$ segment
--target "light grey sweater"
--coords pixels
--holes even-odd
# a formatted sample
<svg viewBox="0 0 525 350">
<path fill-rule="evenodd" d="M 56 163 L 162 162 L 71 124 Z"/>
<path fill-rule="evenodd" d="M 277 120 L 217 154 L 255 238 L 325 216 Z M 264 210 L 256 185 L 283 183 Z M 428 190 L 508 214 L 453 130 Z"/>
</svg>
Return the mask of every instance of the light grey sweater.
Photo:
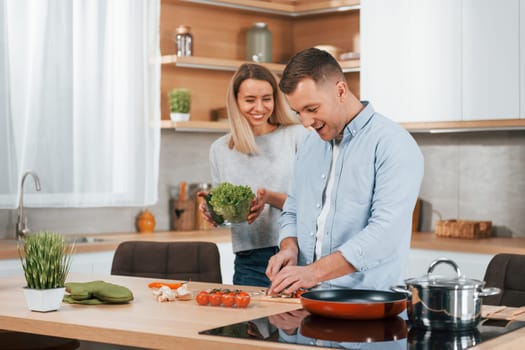
<svg viewBox="0 0 525 350">
<path fill-rule="evenodd" d="M 254 137 L 259 151 L 258 155 L 247 155 L 228 148 L 229 134 L 222 136 L 211 145 L 209 157 L 213 187 L 223 182 L 229 182 L 236 185 L 248 185 L 255 194 L 260 187 L 273 191 L 286 193 L 291 181 L 296 150 L 308 132 L 302 125 L 279 126 L 271 133 Z M 266 205 L 262 213 L 252 224 L 244 223 L 235 224 L 231 225 L 233 250 L 235 252 L 274 246 L 278 246 L 280 209 Z"/>
</svg>

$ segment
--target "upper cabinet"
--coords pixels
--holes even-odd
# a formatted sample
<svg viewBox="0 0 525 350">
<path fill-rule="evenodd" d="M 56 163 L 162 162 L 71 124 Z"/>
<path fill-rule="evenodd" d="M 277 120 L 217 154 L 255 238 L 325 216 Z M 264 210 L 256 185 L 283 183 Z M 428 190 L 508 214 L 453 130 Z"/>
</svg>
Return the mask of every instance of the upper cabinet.
<svg viewBox="0 0 525 350">
<path fill-rule="evenodd" d="M 485 0 L 462 0 L 462 57 L 463 61 L 462 70 L 463 120 L 512 119 L 519 118 L 520 69 L 519 64 L 520 34 L 520 0 L 507 0 L 503 1 Z"/>
<path fill-rule="evenodd" d="M 519 33 L 520 41 L 520 53 L 519 57 L 521 57 L 520 62 L 520 118 L 525 121 L 525 4 L 522 3 L 520 6 L 520 15 L 519 13 L 520 21 L 520 35 Z"/>
<path fill-rule="evenodd" d="M 288 59 L 296 52 L 305 48 L 317 45 L 331 45 L 341 48 L 342 52 L 359 52 L 359 1 L 354 0 L 328 1 L 316 1 L 248 0 L 244 1 L 236 0 L 161 0 L 160 44 L 162 57 L 161 76 L 161 99 L 162 127 L 180 126 L 170 122 L 168 92 L 174 88 L 188 88 L 192 94 L 190 121 L 179 125 L 188 130 L 201 129 L 223 131 L 227 128 L 227 124 L 223 123 L 219 125 L 206 123 L 214 119 L 213 111 L 225 107 L 227 87 L 233 73 L 245 60 L 246 44 L 246 33 L 255 22 L 266 22 L 272 34 L 272 62 L 263 64 L 278 74 L 282 72 Z M 193 39 L 193 57 L 177 57 L 174 42 L 175 28 L 181 24 L 190 26 Z M 359 95 L 359 60 L 340 61 L 349 81 L 350 87 Z"/>
<path fill-rule="evenodd" d="M 362 38 L 361 53 L 361 92 L 364 99 L 368 99 L 375 105 L 377 110 L 397 121 L 404 122 L 421 122 L 512 119 L 519 119 L 520 67 L 519 56 L 520 44 L 520 11 L 519 0 L 496 1 L 488 0 L 373 0 L 363 2 L 361 12 L 361 34 Z M 522 92 L 525 87 L 522 81 Z"/>
<path fill-rule="evenodd" d="M 362 37 L 361 72 L 361 91 L 363 99 L 370 100 L 378 111 L 397 121 L 404 122 L 422 122 L 438 120 L 456 120 L 461 118 L 461 87 L 460 83 L 461 69 L 461 51 L 460 22 L 461 4 L 455 0 L 375 0 L 363 3 L 361 13 Z"/>
</svg>

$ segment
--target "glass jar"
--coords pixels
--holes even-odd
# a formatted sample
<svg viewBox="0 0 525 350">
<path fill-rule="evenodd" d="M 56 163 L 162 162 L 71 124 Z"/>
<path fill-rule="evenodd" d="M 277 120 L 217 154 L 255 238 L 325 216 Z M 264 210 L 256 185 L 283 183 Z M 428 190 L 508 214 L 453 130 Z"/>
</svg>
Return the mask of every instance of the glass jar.
<svg viewBox="0 0 525 350">
<path fill-rule="evenodd" d="M 176 35 L 175 40 L 176 44 L 177 56 L 181 57 L 182 56 L 193 56 L 193 38 L 190 32 L 190 27 L 186 25 L 179 25 L 176 29 Z"/>
<path fill-rule="evenodd" d="M 261 62 L 272 62 L 272 35 L 268 28 L 266 23 L 262 22 L 256 22 L 247 33 L 246 50 L 246 60 L 250 61 Z"/>
</svg>

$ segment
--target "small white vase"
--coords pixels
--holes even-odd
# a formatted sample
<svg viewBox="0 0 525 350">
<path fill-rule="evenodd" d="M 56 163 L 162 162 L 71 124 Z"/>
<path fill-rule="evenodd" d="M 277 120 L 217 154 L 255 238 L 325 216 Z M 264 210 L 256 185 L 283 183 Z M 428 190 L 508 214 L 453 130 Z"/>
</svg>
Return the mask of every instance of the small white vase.
<svg viewBox="0 0 525 350">
<path fill-rule="evenodd" d="M 190 114 L 188 113 L 179 113 L 171 112 L 170 115 L 171 120 L 174 121 L 188 121 L 190 117 Z"/>
<path fill-rule="evenodd" d="M 65 288 L 43 289 L 33 289 L 25 287 L 23 290 L 28 308 L 33 311 L 46 312 L 59 310 L 65 293 Z"/>
</svg>

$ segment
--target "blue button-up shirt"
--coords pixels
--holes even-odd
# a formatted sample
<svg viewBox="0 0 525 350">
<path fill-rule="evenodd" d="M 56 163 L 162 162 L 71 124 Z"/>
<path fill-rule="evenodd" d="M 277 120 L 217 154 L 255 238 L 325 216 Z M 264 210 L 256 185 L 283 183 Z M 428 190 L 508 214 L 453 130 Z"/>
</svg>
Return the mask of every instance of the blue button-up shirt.
<svg viewBox="0 0 525 350">
<path fill-rule="evenodd" d="M 345 128 L 334 170 L 334 183 L 329 212 L 327 216 L 322 244 L 322 257 L 338 250 L 358 271 L 323 283 L 322 287 L 345 288 L 386 289 L 402 282 L 407 265 L 411 234 L 412 214 L 419 191 L 423 173 L 423 158 L 418 146 L 409 133 L 396 123 L 375 112 L 369 103 L 363 102 L 365 107 Z M 289 237 L 296 237 L 299 245 L 298 265 L 311 264 L 315 260 L 316 220 L 321 211 L 332 159 L 332 142 L 326 142 L 315 133 L 309 133 L 297 154 L 292 184 L 280 218 L 280 240 Z"/>
</svg>

